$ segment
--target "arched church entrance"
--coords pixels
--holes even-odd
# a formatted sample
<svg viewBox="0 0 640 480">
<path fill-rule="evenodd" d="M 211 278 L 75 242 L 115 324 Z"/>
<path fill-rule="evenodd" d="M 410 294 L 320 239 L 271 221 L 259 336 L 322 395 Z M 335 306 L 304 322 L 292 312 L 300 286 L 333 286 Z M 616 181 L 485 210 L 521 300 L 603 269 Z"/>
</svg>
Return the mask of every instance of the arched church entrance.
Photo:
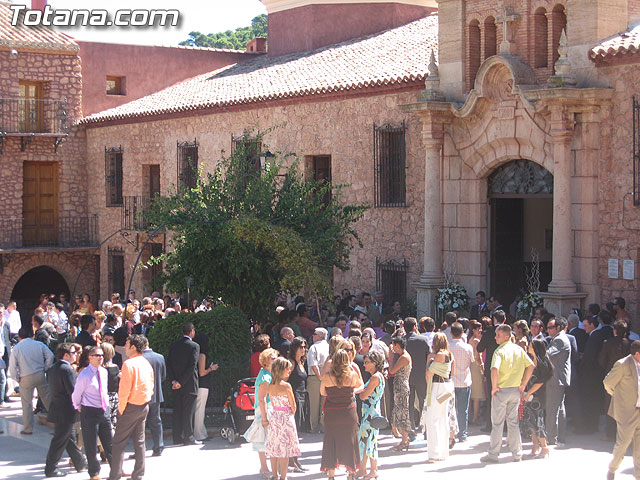
<svg viewBox="0 0 640 480">
<path fill-rule="evenodd" d="M 535 256 L 537 256 L 540 278 L 540 291 L 546 291 L 552 275 L 553 199 L 553 176 L 546 168 L 530 160 L 521 159 L 512 161 L 497 168 L 488 178 L 488 188 L 490 207 L 490 259 L 489 268 L 491 292 L 505 305 L 509 305 L 520 291 L 527 289 L 527 272 L 531 271 Z"/>
<path fill-rule="evenodd" d="M 39 266 L 28 271 L 22 275 L 12 290 L 11 298 L 17 302 L 18 309 L 23 320 L 23 324 L 29 324 L 34 310 L 38 305 L 41 293 L 56 294 L 56 302 L 60 293 L 64 293 L 69 300 L 70 291 L 69 287 L 63 276 L 53 268 L 46 266 Z"/>
</svg>

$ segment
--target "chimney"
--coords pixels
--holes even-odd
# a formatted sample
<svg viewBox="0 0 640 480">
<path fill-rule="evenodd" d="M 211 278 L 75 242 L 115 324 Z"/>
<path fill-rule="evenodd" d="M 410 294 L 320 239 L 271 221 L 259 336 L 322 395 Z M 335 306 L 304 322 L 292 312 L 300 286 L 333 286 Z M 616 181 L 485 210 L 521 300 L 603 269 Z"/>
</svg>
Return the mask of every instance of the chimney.
<svg viewBox="0 0 640 480">
<path fill-rule="evenodd" d="M 246 52 L 263 53 L 267 53 L 267 38 L 257 37 L 247 43 L 246 48 Z"/>
<path fill-rule="evenodd" d="M 47 0 L 32 0 L 31 3 L 31 9 L 34 10 L 39 10 L 43 12 L 47 4 Z"/>
</svg>

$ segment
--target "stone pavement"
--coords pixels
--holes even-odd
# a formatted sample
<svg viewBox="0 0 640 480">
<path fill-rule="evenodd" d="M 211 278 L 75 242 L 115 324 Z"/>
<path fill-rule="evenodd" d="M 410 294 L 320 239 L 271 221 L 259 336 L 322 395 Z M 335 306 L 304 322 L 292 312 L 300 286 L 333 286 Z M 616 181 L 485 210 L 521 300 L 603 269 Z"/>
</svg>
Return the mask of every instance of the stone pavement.
<svg viewBox="0 0 640 480">
<path fill-rule="evenodd" d="M 600 435 L 584 436 L 570 436 L 568 446 L 553 449 L 548 460 L 524 460 L 520 463 L 511 463 L 511 456 L 504 450 L 500 465 L 484 465 L 479 461 L 488 446 L 488 435 L 478 433 L 476 426 L 467 442 L 456 444 L 448 461 L 426 464 L 426 445 L 423 439 L 414 441 L 408 452 L 393 452 L 389 449 L 399 441 L 390 436 L 381 435 L 379 469 L 381 479 L 424 479 L 427 474 L 437 472 L 442 479 L 461 479 L 469 475 L 475 480 L 503 478 L 542 479 L 549 475 L 552 479 L 563 477 L 584 480 L 605 479 L 612 445 L 600 439 Z M 178 447 L 168 446 L 161 457 L 150 457 L 149 436 L 145 479 L 179 479 L 202 478 L 214 480 L 263 480 L 257 473 L 259 466 L 257 456 L 248 444 L 230 444 L 219 436 L 201 446 Z M 5 431 L 0 437 L 0 480 L 20 480 L 44 478 L 44 461 L 52 432 L 47 426 L 36 425 L 32 436 L 20 436 L 21 414 L 19 398 L 13 398 L 9 408 L 0 409 L 0 428 Z M 327 478 L 319 469 L 322 445 L 322 435 L 305 434 L 301 446 L 303 453 L 301 462 L 309 471 L 303 474 L 290 474 L 288 478 L 317 480 Z M 632 459 L 628 454 L 617 474 L 616 479 L 632 479 Z M 77 473 L 68 466 L 66 456 L 60 465 L 69 480 L 87 480 L 87 473 Z M 131 471 L 134 461 L 125 461 L 124 471 Z M 102 477 L 107 478 L 109 471 L 108 465 L 102 467 Z M 338 472 L 342 480 L 346 479 L 342 470 Z"/>
</svg>

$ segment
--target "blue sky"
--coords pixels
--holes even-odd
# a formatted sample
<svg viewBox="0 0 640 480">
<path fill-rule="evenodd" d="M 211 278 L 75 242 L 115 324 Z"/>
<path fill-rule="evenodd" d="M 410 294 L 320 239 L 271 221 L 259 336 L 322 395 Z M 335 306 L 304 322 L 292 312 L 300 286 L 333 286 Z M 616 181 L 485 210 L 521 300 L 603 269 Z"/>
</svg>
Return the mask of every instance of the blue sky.
<svg viewBox="0 0 640 480">
<path fill-rule="evenodd" d="M 178 9 L 181 13 L 180 26 L 160 28 L 119 28 L 114 26 L 103 28 L 80 27 L 59 29 L 79 40 L 146 45 L 176 45 L 180 42 L 187 39 L 189 32 L 213 33 L 250 25 L 251 18 L 266 12 L 264 5 L 258 0 L 111 0 L 107 1 L 85 0 L 48 0 L 49 5 L 54 9 L 105 9 L 112 13 L 119 9 Z M 30 0 L 13 0 L 13 3 L 30 5 Z"/>
</svg>

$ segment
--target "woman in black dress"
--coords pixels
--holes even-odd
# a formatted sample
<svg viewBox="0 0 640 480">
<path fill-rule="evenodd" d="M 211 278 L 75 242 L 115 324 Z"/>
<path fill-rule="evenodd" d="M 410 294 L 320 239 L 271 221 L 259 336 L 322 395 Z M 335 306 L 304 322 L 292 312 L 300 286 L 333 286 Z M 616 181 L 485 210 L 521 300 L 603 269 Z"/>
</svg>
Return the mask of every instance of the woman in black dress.
<svg viewBox="0 0 640 480">
<path fill-rule="evenodd" d="M 526 457 L 533 458 L 546 458 L 549 454 L 549 450 L 547 446 L 544 420 L 545 416 L 545 383 L 549 381 L 553 374 L 553 367 L 547 353 L 547 347 L 545 341 L 534 339 L 528 346 L 528 353 L 534 362 L 535 368 L 525 390 L 522 395 L 522 400 L 524 403 L 522 420 L 520 424 L 522 429 L 527 433 L 530 433 L 532 437 L 532 452 Z"/>
<path fill-rule="evenodd" d="M 307 417 L 307 390 L 306 386 L 307 374 L 305 366 L 308 343 L 303 337 L 295 337 L 291 343 L 288 354 L 293 367 L 288 381 L 293 390 L 294 396 L 296 403 L 295 419 L 297 431 L 299 432 L 306 429 Z M 293 467 L 295 473 L 302 473 L 306 471 L 299 462 L 298 457 L 290 457 L 289 461 L 289 465 Z"/>
</svg>

